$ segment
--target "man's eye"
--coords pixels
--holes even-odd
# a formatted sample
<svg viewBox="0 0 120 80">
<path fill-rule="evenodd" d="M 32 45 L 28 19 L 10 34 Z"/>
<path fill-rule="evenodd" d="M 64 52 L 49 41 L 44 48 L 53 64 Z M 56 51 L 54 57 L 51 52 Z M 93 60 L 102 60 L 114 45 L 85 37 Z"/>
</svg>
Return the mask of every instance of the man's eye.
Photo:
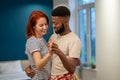
<svg viewBox="0 0 120 80">
<path fill-rule="evenodd" d="M 53 24 L 56 25 L 58 24 L 54 22 Z"/>
</svg>

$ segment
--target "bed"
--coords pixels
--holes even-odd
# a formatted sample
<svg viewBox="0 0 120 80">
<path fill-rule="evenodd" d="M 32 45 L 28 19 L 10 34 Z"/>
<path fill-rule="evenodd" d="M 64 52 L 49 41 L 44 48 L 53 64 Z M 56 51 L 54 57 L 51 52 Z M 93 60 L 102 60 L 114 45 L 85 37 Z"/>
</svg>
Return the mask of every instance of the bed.
<svg viewBox="0 0 120 80">
<path fill-rule="evenodd" d="M 12 61 L 0 61 L 0 80 L 30 80 L 30 78 L 26 75 L 25 70 L 24 72 L 25 67 L 29 65 L 29 61 L 27 60 L 16 60 Z"/>
</svg>

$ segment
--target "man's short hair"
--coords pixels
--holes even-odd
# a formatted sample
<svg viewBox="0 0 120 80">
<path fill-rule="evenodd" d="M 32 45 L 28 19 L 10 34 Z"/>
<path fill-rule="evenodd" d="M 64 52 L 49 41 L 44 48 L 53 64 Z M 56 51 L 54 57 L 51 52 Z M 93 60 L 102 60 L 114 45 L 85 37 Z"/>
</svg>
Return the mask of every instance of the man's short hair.
<svg viewBox="0 0 120 80">
<path fill-rule="evenodd" d="M 53 8 L 52 15 L 53 16 L 62 16 L 60 17 L 70 16 L 70 11 L 67 7 L 63 6 L 60 6 L 56 7 L 54 10 Z"/>
</svg>

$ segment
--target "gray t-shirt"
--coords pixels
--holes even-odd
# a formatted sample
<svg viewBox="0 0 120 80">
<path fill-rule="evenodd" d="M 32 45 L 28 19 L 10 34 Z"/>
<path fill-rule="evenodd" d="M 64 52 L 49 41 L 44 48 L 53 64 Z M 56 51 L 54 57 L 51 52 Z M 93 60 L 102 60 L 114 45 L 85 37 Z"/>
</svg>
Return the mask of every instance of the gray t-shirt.
<svg viewBox="0 0 120 80">
<path fill-rule="evenodd" d="M 45 38 L 41 38 L 29 37 L 31 38 L 27 39 L 26 46 L 26 51 L 25 52 L 28 56 L 28 58 L 30 62 L 32 69 L 35 70 L 36 74 L 33 78 L 33 80 L 48 80 L 49 76 L 50 78 L 51 66 L 51 59 L 46 66 L 40 71 L 36 68 L 32 55 L 33 52 L 36 51 L 40 51 L 42 57 L 46 56 L 45 55 L 48 51 L 47 44 L 45 40 L 43 39 Z"/>
</svg>

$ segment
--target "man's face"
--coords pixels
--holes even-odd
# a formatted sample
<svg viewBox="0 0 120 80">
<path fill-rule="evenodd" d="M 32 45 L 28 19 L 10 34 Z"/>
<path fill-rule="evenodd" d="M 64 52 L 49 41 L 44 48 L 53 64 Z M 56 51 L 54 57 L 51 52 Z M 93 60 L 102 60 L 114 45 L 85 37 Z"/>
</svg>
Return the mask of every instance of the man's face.
<svg viewBox="0 0 120 80">
<path fill-rule="evenodd" d="M 64 29 L 63 19 L 60 17 L 55 17 L 57 16 L 53 17 L 52 15 L 52 22 L 55 33 L 60 34 L 64 32 L 65 28 Z"/>
</svg>

